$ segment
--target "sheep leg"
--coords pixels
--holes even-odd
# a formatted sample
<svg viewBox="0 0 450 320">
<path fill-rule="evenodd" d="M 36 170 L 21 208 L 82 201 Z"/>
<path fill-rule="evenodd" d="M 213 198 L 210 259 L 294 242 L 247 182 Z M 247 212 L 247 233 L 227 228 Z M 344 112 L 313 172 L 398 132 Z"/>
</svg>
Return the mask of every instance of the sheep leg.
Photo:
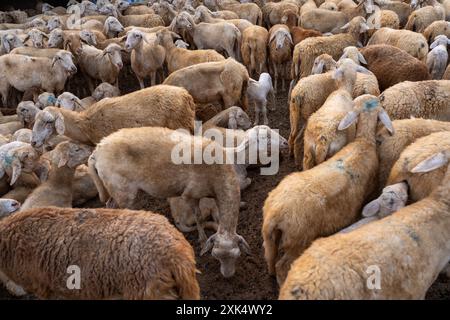
<svg viewBox="0 0 450 320">
<path fill-rule="evenodd" d="M 187 196 L 186 192 L 181 196 L 185 202 L 189 205 L 194 213 L 194 216 L 199 236 L 199 242 L 203 244 L 205 243 L 208 238 L 207 237 L 202 224 L 201 221 L 201 213 L 199 207 L 199 199 L 191 198 L 188 194 Z"/>
<path fill-rule="evenodd" d="M 259 124 L 260 112 L 261 111 L 259 106 L 258 103 L 254 102 L 255 110 L 255 119 L 254 126 L 257 126 Z"/>
<path fill-rule="evenodd" d="M 298 168 L 303 165 L 302 159 L 304 143 L 303 138 L 304 126 L 303 126 L 296 136 L 294 142 L 294 156 L 295 162 Z"/>
<path fill-rule="evenodd" d="M 267 111 L 267 101 L 265 100 L 262 105 L 262 107 L 263 121 L 264 125 L 268 125 L 269 121 L 268 122 Z"/>
<path fill-rule="evenodd" d="M 274 87 L 275 93 L 277 92 L 278 88 L 278 73 L 277 66 L 274 62 L 273 65 L 273 69 L 275 81 L 274 82 Z"/>
<path fill-rule="evenodd" d="M 151 73 L 151 86 L 157 85 L 156 84 L 156 71 L 155 71 Z"/>
<path fill-rule="evenodd" d="M 144 79 L 138 76 L 136 76 L 137 78 L 141 89 L 144 89 L 145 88 Z"/>
</svg>

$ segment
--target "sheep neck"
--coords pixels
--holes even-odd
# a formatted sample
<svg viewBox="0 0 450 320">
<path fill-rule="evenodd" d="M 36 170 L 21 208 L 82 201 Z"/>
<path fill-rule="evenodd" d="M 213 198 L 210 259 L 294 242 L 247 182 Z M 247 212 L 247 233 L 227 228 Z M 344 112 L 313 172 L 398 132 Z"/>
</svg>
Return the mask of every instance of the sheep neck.
<svg viewBox="0 0 450 320">
<path fill-rule="evenodd" d="M 75 168 L 71 168 L 66 165 L 62 166 L 63 167 L 58 168 L 58 164 L 54 163 L 53 164 L 47 182 L 48 184 L 57 186 L 58 189 L 67 189 L 65 188 L 71 189 L 73 184 L 73 179 L 75 172 Z"/>
<path fill-rule="evenodd" d="M 377 113 L 363 110 L 360 115 L 357 125 L 356 134 L 356 140 L 363 140 L 373 145 L 377 144 L 376 143 L 375 137 L 377 126 Z"/>
<path fill-rule="evenodd" d="M 449 165 L 445 176 L 440 186 L 435 189 L 431 194 L 430 196 L 431 198 L 444 204 L 447 208 L 447 212 L 449 212 L 450 214 L 450 165 Z"/>
<path fill-rule="evenodd" d="M 65 130 L 64 135 L 76 141 L 87 144 L 93 144 L 89 138 L 85 133 L 85 128 L 83 124 L 86 120 L 82 113 L 78 113 L 70 110 L 62 109 L 61 107 L 60 111 L 64 119 Z"/>
<path fill-rule="evenodd" d="M 240 200 L 240 192 L 239 183 L 237 183 L 237 176 L 234 180 L 229 178 L 229 171 L 217 173 L 215 186 L 214 188 L 215 196 L 220 214 L 219 219 L 219 226 L 218 233 L 235 233 L 236 231 L 238 221 Z"/>
</svg>

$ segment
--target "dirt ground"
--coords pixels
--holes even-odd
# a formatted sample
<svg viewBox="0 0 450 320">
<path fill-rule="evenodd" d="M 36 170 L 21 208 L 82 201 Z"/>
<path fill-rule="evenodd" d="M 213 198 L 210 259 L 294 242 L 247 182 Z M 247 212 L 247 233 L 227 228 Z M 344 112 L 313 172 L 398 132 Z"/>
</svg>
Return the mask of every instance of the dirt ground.
<svg viewBox="0 0 450 320">
<path fill-rule="evenodd" d="M 197 266 L 201 273 L 198 277 L 202 299 L 255 299 L 269 300 L 278 298 L 278 287 L 275 279 L 268 275 L 263 253 L 261 230 L 262 222 L 262 208 L 268 193 L 287 175 L 295 170 L 293 159 L 288 158 L 287 152 L 283 152 L 279 173 L 274 176 L 261 176 L 258 169 L 249 172 L 249 176 L 252 180 L 251 186 L 242 193 L 242 201 L 247 202 L 247 207 L 240 210 L 238 233 L 244 237 L 253 251 L 249 256 L 244 254 L 238 260 L 235 276 L 230 279 L 226 279 L 221 276 L 219 269 L 219 263 L 209 253 L 199 257 L 200 248 L 196 231 L 185 235 L 194 248 L 197 255 Z M 282 136 L 289 138 L 289 111 L 285 92 L 280 92 L 276 99 L 276 110 L 269 113 L 269 123 L 272 128 L 279 129 Z M 450 279 L 440 276 L 431 287 L 426 297 L 428 299 L 450 299 Z M 152 199 L 148 202 L 146 209 L 163 214 L 170 219 L 170 209 L 166 201 Z M 129 92 L 138 88 L 137 81 L 131 76 L 121 79 L 122 92 Z M 0 284 L 0 299 L 13 299 L 12 298 Z M 95 208 L 99 204 L 94 201 L 90 205 Z M 24 299 L 34 299 L 31 295 Z M 252 110 L 250 114 L 253 119 Z"/>
</svg>

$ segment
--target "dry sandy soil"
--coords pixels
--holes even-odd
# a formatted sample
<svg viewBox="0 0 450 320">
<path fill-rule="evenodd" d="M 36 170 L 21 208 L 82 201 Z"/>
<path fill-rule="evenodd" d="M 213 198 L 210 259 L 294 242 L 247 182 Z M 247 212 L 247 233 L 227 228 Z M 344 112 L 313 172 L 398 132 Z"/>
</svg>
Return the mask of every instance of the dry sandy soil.
<svg viewBox="0 0 450 320">
<path fill-rule="evenodd" d="M 202 299 L 276 299 L 278 295 L 278 287 L 275 279 L 268 275 L 263 253 L 261 230 L 262 222 L 262 208 L 268 193 L 287 175 L 296 170 L 293 159 L 288 158 L 287 153 L 283 153 L 279 173 L 274 176 L 259 176 L 259 170 L 250 171 L 249 175 L 253 182 L 250 187 L 243 192 L 242 201 L 247 201 L 247 207 L 240 212 L 238 231 L 247 241 L 252 249 L 251 255 L 243 255 L 238 261 L 235 277 L 226 280 L 220 274 L 218 261 L 209 254 L 199 257 L 200 248 L 196 232 L 186 234 L 187 238 L 194 247 L 197 254 L 198 269 L 202 272 L 198 277 L 201 289 Z M 280 134 L 287 138 L 289 134 L 289 112 L 286 92 L 281 92 L 277 95 L 276 104 L 276 110 L 269 113 L 269 123 L 271 127 L 280 130 Z M 450 279 L 443 277 L 439 277 L 430 289 L 427 295 L 426 299 L 450 299 Z M 170 210 L 166 201 L 156 200 L 149 200 L 146 209 L 163 214 L 170 219 Z M 128 92 L 139 89 L 134 77 L 129 76 L 121 79 L 122 92 Z M 0 299 L 14 299 L 10 294 L 0 285 Z M 90 206 L 95 207 L 99 205 L 95 200 Z M 31 295 L 24 299 L 34 299 Z"/>
</svg>

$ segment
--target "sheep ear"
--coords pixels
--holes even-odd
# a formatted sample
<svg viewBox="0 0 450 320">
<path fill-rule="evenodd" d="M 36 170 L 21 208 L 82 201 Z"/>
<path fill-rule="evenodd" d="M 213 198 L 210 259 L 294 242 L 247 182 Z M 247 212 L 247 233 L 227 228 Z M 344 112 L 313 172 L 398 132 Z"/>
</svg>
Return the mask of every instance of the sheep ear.
<svg viewBox="0 0 450 320">
<path fill-rule="evenodd" d="M 340 28 L 343 30 L 344 30 L 348 28 L 349 27 L 349 23 L 346 23 L 345 25 Z"/>
<path fill-rule="evenodd" d="M 390 120 L 389 116 L 386 111 L 382 109 L 378 114 L 378 117 L 379 119 L 383 124 L 392 136 L 395 132 L 395 131 L 391 120 Z"/>
<path fill-rule="evenodd" d="M 440 41 L 436 40 L 430 45 L 430 49 L 434 49 L 439 43 L 439 42 Z"/>
<path fill-rule="evenodd" d="M 371 74 L 371 72 L 366 68 L 362 66 L 357 66 L 356 69 L 357 72 L 367 74 Z"/>
<path fill-rule="evenodd" d="M 365 217 L 370 217 L 375 215 L 378 214 L 378 213 L 380 209 L 380 201 L 378 198 L 374 200 L 365 205 L 362 212 L 362 216 Z"/>
<path fill-rule="evenodd" d="M 237 129 L 236 113 L 234 112 L 230 112 L 229 115 L 228 128 L 231 129 Z"/>
<path fill-rule="evenodd" d="M 318 65 L 315 71 L 317 73 L 315 74 L 319 74 L 323 73 L 324 63 L 324 61 L 321 61 Z"/>
<path fill-rule="evenodd" d="M 344 130 L 351 126 L 358 118 L 359 113 L 355 111 L 351 111 L 346 114 L 346 115 L 341 121 L 339 124 L 338 129 L 340 131 Z"/>
<path fill-rule="evenodd" d="M 441 167 L 447 164 L 448 162 L 448 155 L 444 152 L 440 152 L 431 156 L 424 160 L 414 167 L 411 171 L 413 173 L 424 173 L 432 171 Z"/>
<path fill-rule="evenodd" d="M 338 68 L 339 69 L 336 69 L 332 75 L 332 78 L 335 80 L 339 80 L 343 78 L 343 72 L 342 70 Z"/>
<path fill-rule="evenodd" d="M 7 54 L 8 53 L 11 51 L 11 48 L 8 41 L 4 40 L 2 40 L 3 46 Z"/>
<path fill-rule="evenodd" d="M 361 63 L 367 65 L 367 62 L 364 57 L 359 51 L 358 53 L 358 58 L 360 62 Z"/>
<path fill-rule="evenodd" d="M 216 238 L 216 234 L 213 234 L 206 242 L 202 249 L 200 253 L 201 257 L 203 255 L 210 250 L 211 250 L 214 244 L 215 238 Z"/>
<path fill-rule="evenodd" d="M 65 131 L 64 118 L 61 114 L 59 114 L 56 119 L 55 123 L 55 127 L 56 131 L 59 135 L 63 135 Z"/>
<path fill-rule="evenodd" d="M 238 235 L 238 242 L 239 246 L 245 253 L 250 254 L 251 250 L 250 246 L 249 245 L 246 241 L 242 236 Z"/>
<path fill-rule="evenodd" d="M 62 153 L 64 154 L 60 154 L 60 156 L 58 164 L 58 168 L 60 168 L 64 166 L 68 163 L 69 159 L 69 155 L 66 153 Z"/>
<path fill-rule="evenodd" d="M 21 174 L 22 165 L 21 164 L 20 160 L 16 158 L 16 159 L 13 160 L 11 165 L 12 167 L 12 174 L 10 183 L 11 187 L 17 180 Z"/>
</svg>

